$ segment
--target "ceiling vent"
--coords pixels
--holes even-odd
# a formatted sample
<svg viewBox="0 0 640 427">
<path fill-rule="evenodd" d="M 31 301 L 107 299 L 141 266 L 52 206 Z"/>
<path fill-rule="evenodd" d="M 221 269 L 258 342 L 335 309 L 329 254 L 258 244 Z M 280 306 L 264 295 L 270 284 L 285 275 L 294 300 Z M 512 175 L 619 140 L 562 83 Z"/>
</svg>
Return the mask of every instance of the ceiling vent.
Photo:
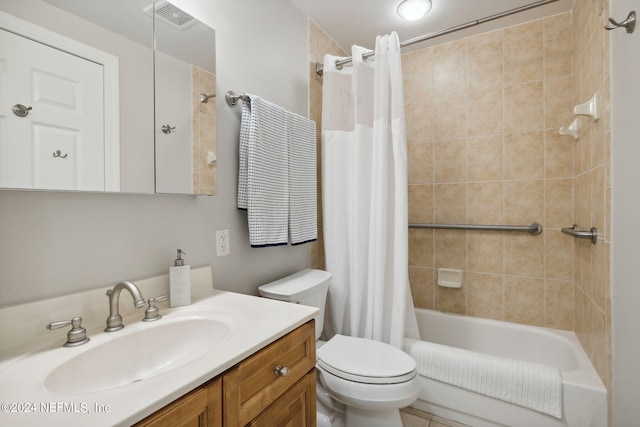
<svg viewBox="0 0 640 427">
<path fill-rule="evenodd" d="M 160 1 L 155 4 L 155 17 L 161 21 L 179 30 L 183 30 L 198 22 L 195 18 L 185 12 L 167 1 Z M 152 16 L 154 8 L 153 4 L 144 9 L 144 12 Z"/>
</svg>

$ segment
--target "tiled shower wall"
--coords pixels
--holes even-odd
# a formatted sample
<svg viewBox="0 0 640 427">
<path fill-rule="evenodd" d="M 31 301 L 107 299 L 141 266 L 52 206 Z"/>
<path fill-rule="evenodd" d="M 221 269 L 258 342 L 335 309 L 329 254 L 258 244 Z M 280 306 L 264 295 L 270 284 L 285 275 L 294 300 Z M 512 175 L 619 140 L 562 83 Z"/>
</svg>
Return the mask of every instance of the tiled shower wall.
<svg viewBox="0 0 640 427">
<path fill-rule="evenodd" d="M 216 75 L 193 65 L 192 70 L 193 92 L 192 96 L 193 108 L 193 178 L 193 194 L 216 194 L 216 163 L 208 164 L 207 152 L 216 153 L 216 104 L 215 99 L 209 99 L 207 103 L 200 102 L 200 94 L 215 94 L 215 76 Z"/>
<path fill-rule="evenodd" d="M 325 53 L 340 56 L 346 56 L 346 53 L 318 26 L 313 21 L 309 21 L 309 44 L 310 54 L 309 81 L 310 86 L 309 94 L 310 98 L 309 103 L 309 118 L 316 122 L 317 155 L 318 195 L 318 240 L 310 245 L 311 268 L 325 269 L 322 216 L 321 177 L 320 173 L 321 169 L 321 157 L 320 152 L 321 144 L 320 133 L 321 135 L 322 97 L 322 78 L 317 75 L 315 67 L 316 63 L 323 63 Z"/>
<path fill-rule="evenodd" d="M 475 316 L 570 330 L 574 330 L 573 239 L 559 230 L 572 225 L 574 161 L 575 143 L 572 138 L 558 135 L 558 129 L 572 121 L 572 18 L 570 12 L 404 54 L 403 63 L 409 158 L 409 223 L 456 223 L 526 225 L 538 221 L 545 231 L 536 237 L 526 233 L 411 229 L 409 239 L 411 287 L 416 306 Z M 451 268 L 463 271 L 463 286 L 457 289 L 436 286 L 438 268 Z"/>
<path fill-rule="evenodd" d="M 608 390 L 611 408 L 612 375 L 610 261 L 611 164 L 610 91 L 609 33 L 603 29 L 610 15 L 608 0 L 589 1 L 577 0 L 573 12 L 573 56 L 574 60 L 573 99 L 574 104 L 585 102 L 597 93 L 601 107 L 601 117 L 596 123 L 586 119 L 580 120 L 583 128 L 580 138 L 576 141 L 574 195 L 574 222 L 584 229 L 597 228 L 599 236 L 595 246 L 586 240 L 576 241 L 574 249 L 575 311 L 575 332 Z M 613 425 L 610 417 L 609 425 Z"/>
</svg>

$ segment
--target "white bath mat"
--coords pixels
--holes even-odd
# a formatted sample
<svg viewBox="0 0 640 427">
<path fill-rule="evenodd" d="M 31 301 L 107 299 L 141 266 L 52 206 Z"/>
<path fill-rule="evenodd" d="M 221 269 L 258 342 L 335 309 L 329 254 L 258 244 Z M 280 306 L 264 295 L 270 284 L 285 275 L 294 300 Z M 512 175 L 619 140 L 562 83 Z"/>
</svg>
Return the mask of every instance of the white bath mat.
<svg viewBox="0 0 640 427">
<path fill-rule="evenodd" d="M 558 369 L 550 366 L 504 358 L 419 340 L 405 339 L 405 349 L 416 361 L 419 374 L 423 376 L 547 414 L 558 418 L 562 418 L 562 379 Z"/>
</svg>

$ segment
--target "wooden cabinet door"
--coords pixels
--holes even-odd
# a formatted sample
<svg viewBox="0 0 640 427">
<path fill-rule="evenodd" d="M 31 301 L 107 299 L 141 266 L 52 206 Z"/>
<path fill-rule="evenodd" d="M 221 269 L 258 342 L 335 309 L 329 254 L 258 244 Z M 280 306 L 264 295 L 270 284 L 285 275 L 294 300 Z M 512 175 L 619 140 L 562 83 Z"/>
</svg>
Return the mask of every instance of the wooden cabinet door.
<svg viewBox="0 0 640 427">
<path fill-rule="evenodd" d="M 257 417 L 306 374 L 313 370 L 315 363 L 315 329 L 314 322 L 310 321 L 241 362 L 223 375 L 224 389 L 224 427 L 234 427 L 245 426 Z M 274 369 L 278 365 L 287 367 L 288 373 L 283 376 L 279 376 Z"/>
<path fill-rule="evenodd" d="M 264 411 L 248 425 L 252 427 L 316 427 L 316 411 L 315 388 L 316 384 L 315 369 L 305 376 L 296 384 L 283 395 L 272 405 Z"/>
<path fill-rule="evenodd" d="M 222 427 L 222 398 L 221 379 L 217 378 L 212 382 L 187 394 L 135 425 L 135 427 Z"/>
</svg>

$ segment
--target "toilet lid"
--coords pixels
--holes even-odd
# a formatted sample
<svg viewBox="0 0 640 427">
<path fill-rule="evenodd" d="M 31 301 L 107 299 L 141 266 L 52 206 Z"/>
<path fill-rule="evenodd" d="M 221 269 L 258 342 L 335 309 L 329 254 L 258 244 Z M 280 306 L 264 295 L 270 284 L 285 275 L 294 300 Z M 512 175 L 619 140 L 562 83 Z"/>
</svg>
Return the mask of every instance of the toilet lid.
<svg viewBox="0 0 640 427">
<path fill-rule="evenodd" d="M 334 335 L 327 343 L 317 350 L 317 365 L 328 372 L 345 379 L 362 383 L 379 384 L 394 384 L 408 381 L 416 376 L 416 363 L 408 354 L 388 344 L 368 339 L 338 335 Z"/>
</svg>

